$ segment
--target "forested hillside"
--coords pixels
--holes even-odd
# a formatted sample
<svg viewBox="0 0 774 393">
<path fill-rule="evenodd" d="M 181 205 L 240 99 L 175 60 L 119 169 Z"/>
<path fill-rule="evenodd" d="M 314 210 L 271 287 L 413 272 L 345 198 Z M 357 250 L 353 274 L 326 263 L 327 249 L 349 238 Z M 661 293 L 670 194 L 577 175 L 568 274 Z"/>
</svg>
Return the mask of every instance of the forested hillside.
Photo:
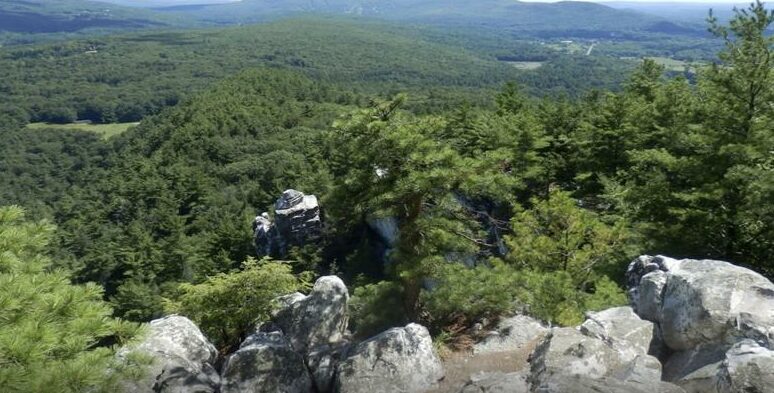
<svg viewBox="0 0 774 393">
<path fill-rule="evenodd" d="M 466 41 L 471 45 L 491 45 L 485 50 L 460 49 L 456 41 L 437 42 L 443 31 L 398 28 L 380 23 L 364 23 L 347 20 L 310 18 L 254 26 L 214 30 L 150 33 L 29 46 L 14 46 L 0 51 L 0 66 L 5 76 L 0 82 L 0 113 L 20 123 L 35 122 L 69 123 L 77 119 L 103 123 L 137 121 L 220 79 L 247 68 L 264 66 L 294 69 L 315 79 L 348 86 L 342 99 L 351 101 L 354 96 L 365 94 L 386 96 L 403 91 L 415 93 L 415 105 L 425 111 L 467 100 L 478 105 L 487 103 L 487 95 L 509 80 L 519 80 L 535 94 L 563 94 L 575 96 L 591 88 L 615 89 L 633 67 L 634 62 L 603 58 L 588 58 L 545 49 L 533 44 L 494 40 L 487 35 Z M 508 58 L 546 61 L 544 70 L 520 71 L 496 58 L 505 54 Z"/>
<path fill-rule="evenodd" d="M 774 14 L 758 2 L 725 25 L 710 19 L 709 27 L 720 48 L 716 61 L 685 78 L 648 59 L 619 63 L 587 56 L 576 56 L 521 42 L 510 55 L 547 56 L 541 69 L 521 70 L 499 60 L 504 46 L 474 36 L 437 38 L 438 30 L 315 18 L 215 30 L 129 34 L 31 46 L 17 46 L 0 49 L 0 138 L 0 206 L 20 205 L 0 210 L 0 283 L 0 320 L 0 385 L 12 386 L 11 391 L 37 391 L 43 382 L 56 391 L 82 391 L 123 375 L 107 347 L 138 335 L 137 324 L 175 312 L 190 317 L 215 341 L 221 354 L 233 353 L 259 322 L 269 319 L 276 295 L 308 288 L 312 278 L 335 273 L 354 289 L 350 309 L 354 336 L 367 337 L 386 328 L 419 321 L 442 343 L 464 349 L 470 327 L 519 311 L 553 324 L 572 327 L 583 321 L 583 313 L 625 304 L 624 269 L 639 254 L 727 260 L 773 278 L 774 215 L 774 37 L 765 32 L 774 22 Z M 257 260 L 252 220 L 263 211 L 275 214 L 274 202 L 288 188 L 316 195 L 322 209 L 320 236 L 276 259 Z M 96 122 L 140 121 L 122 134 L 106 138 L 82 131 L 25 127 L 30 121 L 69 122 L 80 119 Z M 394 240 L 386 243 L 374 222 L 395 223 Z M 63 329 L 74 334 L 59 341 L 52 333 Z M 51 345 L 51 353 L 34 345 L 38 338 Z M 235 311 L 233 302 L 248 302 L 251 306 Z M 118 367 L 117 373 L 99 373 L 101 367 Z M 30 309 L 41 324 L 24 319 Z"/>
</svg>

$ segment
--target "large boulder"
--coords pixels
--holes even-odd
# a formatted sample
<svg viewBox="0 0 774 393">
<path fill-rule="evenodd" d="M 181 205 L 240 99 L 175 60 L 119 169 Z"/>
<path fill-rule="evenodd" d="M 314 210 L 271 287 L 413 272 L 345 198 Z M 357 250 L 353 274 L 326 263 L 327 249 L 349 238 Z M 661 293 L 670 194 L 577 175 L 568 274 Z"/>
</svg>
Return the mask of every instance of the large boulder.
<svg viewBox="0 0 774 393">
<path fill-rule="evenodd" d="M 774 392 L 774 351 L 768 348 L 763 347 L 753 340 L 744 340 L 735 344 L 727 353 L 718 373 L 716 385 L 719 392 L 748 393 L 757 393 Z"/>
<path fill-rule="evenodd" d="M 774 284 L 761 275 L 749 270 L 726 262 L 709 260 L 678 260 L 661 256 L 642 256 L 630 263 L 627 274 L 631 304 L 640 316 L 656 323 L 669 357 L 665 357 L 663 379 L 674 382 L 689 392 L 740 392 L 773 391 L 771 353 L 774 346 Z"/>
<path fill-rule="evenodd" d="M 142 379 L 125 383 L 124 389 L 126 392 L 137 393 L 153 392 L 162 393 L 205 393 L 216 392 L 219 381 L 219 377 L 213 366 L 218 354 L 216 349 L 193 322 L 182 316 L 173 315 L 149 322 L 147 334 L 142 341 L 133 346 L 122 348 L 118 353 L 119 358 L 125 358 L 133 353 L 151 357 L 152 363 Z"/>
<path fill-rule="evenodd" d="M 543 337 L 549 330 L 545 325 L 531 317 L 524 315 L 518 315 L 502 320 L 497 326 L 496 330 L 489 333 L 487 337 L 480 342 L 474 345 L 473 350 L 475 354 L 511 351 L 521 350 L 533 342 Z"/>
<path fill-rule="evenodd" d="M 309 295 L 305 296 L 297 294 L 287 296 L 279 301 L 288 305 L 275 315 L 274 322 L 282 331 L 292 347 L 296 352 L 306 355 L 310 349 L 320 346 L 324 346 L 338 343 L 344 340 L 348 322 L 347 308 L 349 296 L 347 288 L 343 281 L 335 276 L 326 276 L 318 279 Z"/>
<path fill-rule="evenodd" d="M 433 347 L 430 335 L 426 328 L 417 324 L 410 324 L 402 328 L 393 328 L 355 346 L 344 360 L 338 364 L 336 376 L 336 391 L 343 393 L 402 392 L 419 392 L 429 389 L 444 376 L 443 367 Z"/>
<path fill-rule="evenodd" d="M 665 344 L 674 351 L 690 350 L 704 344 L 727 345 L 745 338 L 772 340 L 774 336 L 774 285 L 764 277 L 750 270 L 725 262 L 709 260 L 677 260 L 659 256 L 655 257 L 640 257 L 629 265 L 628 278 L 633 303 L 638 311 L 643 310 L 642 316 L 659 323 Z M 662 290 L 657 290 L 663 278 L 652 276 L 658 270 L 667 274 Z"/>
<path fill-rule="evenodd" d="M 552 391 L 562 385 L 568 376 L 576 376 L 584 380 L 614 379 L 626 386 L 632 385 L 635 391 L 637 385 L 648 386 L 653 383 L 661 381 L 661 365 L 658 359 L 648 354 L 654 335 L 653 323 L 642 320 L 628 307 L 618 307 L 594 313 L 589 313 L 585 322 L 579 328 L 554 328 L 536 348 L 530 356 L 531 369 L 530 382 L 534 388 L 542 387 L 545 391 Z M 597 384 L 592 383 L 590 390 Z"/>
<path fill-rule="evenodd" d="M 239 350 L 228 357 L 224 364 L 222 374 L 221 393 L 308 393 L 313 391 L 312 380 L 306 367 L 302 356 L 294 351 L 281 332 L 264 333 L 259 332 L 245 340 Z"/>
<path fill-rule="evenodd" d="M 263 213 L 255 218 L 253 225 L 255 247 L 258 256 L 264 256 L 285 257 L 290 249 L 295 246 L 303 246 L 317 240 L 320 236 L 322 228 L 322 223 L 320 215 L 320 207 L 316 196 L 308 195 L 296 190 L 290 189 L 285 191 L 275 204 L 274 220 L 272 221 L 268 213 Z"/>
</svg>

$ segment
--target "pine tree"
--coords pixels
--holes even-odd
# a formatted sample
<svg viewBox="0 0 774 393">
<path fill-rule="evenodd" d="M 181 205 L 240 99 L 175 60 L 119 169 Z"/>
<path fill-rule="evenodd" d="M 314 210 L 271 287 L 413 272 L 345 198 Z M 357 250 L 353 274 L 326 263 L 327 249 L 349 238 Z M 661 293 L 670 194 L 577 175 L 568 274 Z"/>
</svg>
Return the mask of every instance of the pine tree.
<svg viewBox="0 0 774 393">
<path fill-rule="evenodd" d="M 85 391 L 100 392 L 116 391 L 118 382 L 127 372 L 136 371 L 116 362 L 113 348 L 107 344 L 124 344 L 138 332 L 138 326 L 111 317 L 113 311 L 102 299 L 102 289 L 94 284 L 72 285 L 66 272 L 51 269 L 51 259 L 44 254 L 54 227 L 44 222 L 26 222 L 21 207 L 0 207 L 0 385 L 4 392 L 76 393 Z"/>
</svg>

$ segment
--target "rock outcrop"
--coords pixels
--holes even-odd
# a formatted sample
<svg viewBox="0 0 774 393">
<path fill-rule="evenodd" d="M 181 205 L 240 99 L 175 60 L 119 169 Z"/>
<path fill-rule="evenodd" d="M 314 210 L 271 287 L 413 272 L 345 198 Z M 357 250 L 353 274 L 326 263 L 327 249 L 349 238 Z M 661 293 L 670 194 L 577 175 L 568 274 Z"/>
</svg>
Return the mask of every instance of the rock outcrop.
<svg viewBox="0 0 774 393">
<path fill-rule="evenodd" d="M 291 393 L 307 393 L 312 391 L 312 379 L 306 366 L 303 357 L 294 351 L 288 341 L 281 332 L 264 333 L 260 332 L 248 338 L 242 345 L 239 350 L 228 357 L 223 367 L 222 376 L 221 393 L 264 392 Z"/>
<path fill-rule="evenodd" d="M 502 352 L 519 350 L 538 339 L 544 336 L 549 330 L 545 325 L 535 319 L 525 315 L 516 315 L 516 316 L 504 319 L 498 324 L 495 330 L 490 332 L 485 339 L 474 345 L 473 350 L 475 354 Z"/>
<path fill-rule="evenodd" d="M 774 338 L 774 285 L 764 277 L 750 270 L 725 262 L 709 260 L 678 260 L 661 256 L 642 256 L 631 263 L 627 272 L 630 299 L 635 311 L 643 318 L 654 322 L 663 340 L 664 352 L 669 354 L 664 362 L 664 379 L 679 385 L 689 392 L 753 392 L 774 391 L 774 368 L 770 364 Z"/>
<path fill-rule="evenodd" d="M 333 276 L 326 276 L 317 280 L 312 290 L 308 296 L 298 296 L 294 294 L 292 299 L 285 298 L 286 307 L 278 312 L 273 320 L 285 335 L 295 351 L 307 355 L 308 350 L 323 345 L 337 344 L 343 340 L 346 332 L 348 320 L 347 308 L 349 297 L 347 287 L 340 278 Z"/>
<path fill-rule="evenodd" d="M 150 322 L 145 339 L 133 346 L 121 349 L 118 353 L 119 358 L 128 356 L 132 351 L 151 358 L 152 363 L 142 379 L 125 383 L 124 390 L 131 393 L 151 392 L 164 393 L 187 393 L 192 392 L 205 393 L 216 392 L 219 382 L 219 376 L 213 366 L 217 358 L 216 349 L 193 322 L 184 317 L 173 315 Z"/>
<path fill-rule="evenodd" d="M 254 240 L 257 256 L 285 257 L 290 249 L 295 246 L 302 246 L 313 242 L 319 238 L 322 228 L 319 204 L 315 195 L 306 195 L 299 191 L 290 189 L 285 191 L 275 204 L 274 220 L 271 219 L 268 213 L 263 213 L 255 218 L 253 225 Z"/>
<path fill-rule="evenodd" d="M 405 392 L 421 392 L 430 388 L 444 377 L 443 367 L 433 348 L 431 337 L 426 327 L 416 324 L 410 324 L 402 328 L 393 328 L 357 345 L 337 367 L 336 391 L 342 393 Z"/>
<path fill-rule="evenodd" d="M 578 327 L 550 328 L 525 315 L 505 319 L 481 343 L 474 345 L 473 355 L 489 361 L 484 368 L 464 367 L 464 374 L 454 374 L 440 386 L 435 384 L 444 377 L 443 365 L 434 350 L 428 329 L 416 324 L 391 329 L 362 342 L 352 342 L 347 329 L 348 289 L 338 277 L 320 277 L 308 295 L 294 293 L 275 299 L 281 307 L 269 322 L 260 325 L 223 363 L 220 375 L 213 367 L 218 357 L 215 349 L 190 320 L 176 315 L 153 321 L 143 341 L 118 352 L 120 358 L 135 352 L 148 355 L 154 360 L 147 378 L 124 384 L 129 392 L 196 393 L 277 392 L 300 393 L 350 393 L 448 391 L 466 393 L 522 392 L 693 393 L 774 393 L 774 284 L 754 272 L 724 262 L 687 260 L 642 256 L 630 264 L 627 276 L 632 307 L 618 307 L 587 314 L 585 321 Z M 493 368 L 491 361 L 515 351 L 526 351 L 536 342 L 527 366 Z"/>
</svg>

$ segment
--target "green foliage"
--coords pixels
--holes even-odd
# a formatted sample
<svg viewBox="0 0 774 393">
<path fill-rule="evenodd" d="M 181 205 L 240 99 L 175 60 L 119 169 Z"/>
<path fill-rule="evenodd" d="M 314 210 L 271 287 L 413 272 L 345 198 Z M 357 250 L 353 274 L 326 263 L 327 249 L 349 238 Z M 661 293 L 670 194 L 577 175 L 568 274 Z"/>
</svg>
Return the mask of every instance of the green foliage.
<svg viewBox="0 0 774 393">
<path fill-rule="evenodd" d="M 499 160 L 483 160 L 463 156 L 437 137 L 447 130 L 444 120 L 434 117 L 415 117 L 398 111 L 405 98 L 400 96 L 394 100 L 376 104 L 371 108 L 354 112 L 335 124 L 328 137 L 331 170 L 336 180 L 329 203 L 333 216 L 341 221 L 336 224 L 346 228 L 373 216 L 392 216 L 398 221 L 399 233 L 396 249 L 391 258 L 396 264 L 395 276 L 404 284 L 404 307 L 411 314 L 417 313 L 420 282 L 445 261 L 443 255 L 454 254 L 463 255 L 476 251 L 482 232 L 475 220 L 460 219 L 473 213 L 455 196 L 455 192 L 469 191 L 465 196 L 476 197 L 493 196 L 514 186 L 514 181 L 504 170 L 510 161 L 510 156 Z M 484 178 L 489 186 L 482 187 Z"/>
<path fill-rule="evenodd" d="M 25 203 L 34 218 L 51 217 L 57 224 L 51 269 L 67 268 L 75 282 L 98 282 L 118 315 L 141 321 L 160 316 L 165 296 L 194 309 L 211 301 L 234 305 L 231 297 L 246 291 L 231 286 L 268 268 L 260 264 L 237 274 L 238 263 L 254 253 L 249 223 L 258 212 L 266 211 L 284 189 L 295 188 L 320 197 L 326 226 L 320 243 L 293 250 L 294 270 L 335 271 L 350 279 L 363 274 L 374 284 L 356 288 L 353 308 L 358 332 L 370 332 L 411 320 L 431 323 L 438 330 L 460 322 L 493 317 L 519 309 L 560 324 L 576 324 L 585 310 L 621 304 L 624 298 L 618 285 L 624 265 L 636 252 L 725 259 L 774 275 L 769 255 L 774 243 L 774 118 L 772 111 L 771 14 L 757 3 L 723 27 L 713 20 L 711 27 L 725 46 L 717 65 L 673 79 L 654 61 L 643 61 L 624 85 L 616 81 L 635 61 L 562 53 L 550 39 L 542 46 L 458 30 L 413 29 L 368 22 L 344 23 L 308 19 L 221 30 L 143 33 L 72 42 L 0 49 L 0 66 L 9 76 L 0 83 L 0 123 L 0 204 Z M 22 129 L 24 123 L 71 113 L 100 122 L 143 118 L 140 125 L 106 141 L 82 132 Z M 254 321 L 268 314 L 270 294 L 252 299 L 262 306 L 215 316 L 202 308 L 194 311 L 223 346 L 233 345 Z M 373 218 L 396 218 L 400 232 L 396 244 L 386 245 L 367 223 Z M 545 61 L 540 69 L 524 72 L 495 61 L 497 57 Z M 598 49 L 614 54 L 638 49 L 607 42 Z M 527 93 L 551 96 L 558 85 L 566 97 L 534 99 Z M 256 65 L 268 67 L 246 71 L 209 86 L 212 81 Z M 393 96 L 403 90 L 412 94 L 385 101 L 365 97 Z M 234 316 L 240 320 L 218 325 L 220 319 Z M 515 79 L 497 95 L 491 90 Z M 288 288 L 293 273 L 284 265 Z M 585 91 L 592 86 L 614 91 Z M 93 45 L 98 53 L 83 53 Z"/>
<path fill-rule="evenodd" d="M 245 339 L 257 323 L 269 320 L 275 305 L 273 299 L 289 293 L 308 288 L 310 283 L 303 277 L 292 274 L 292 267 L 288 263 L 264 260 L 260 262 L 249 258 L 243 265 L 240 271 L 232 273 L 222 273 L 211 277 L 201 284 L 180 284 L 179 295 L 166 304 L 168 312 L 181 314 L 195 321 L 207 337 L 219 347 L 224 349 L 231 348 Z"/>
<path fill-rule="evenodd" d="M 495 318 L 501 315 L 507 314 L 525 306 L 525 278 L 522 273 L 500 261 L 494 260 L 491 266 L 480 265 L 472 269 L 457 263 L 447 263 L 434 278 L 434 282 L 430 291 L 423 291 L 422 302 L 425 311 L 429 313 L 429 319 L 433 326 L 442 328 L 454 323 L 470 324 L 483 318 Z"/>
<path fill-rule="evenodd" d="M 771 59 L 774 40 L 766 31 L 774 21 L 774 15 L 759 2 L 744 10 L 738 11 L 727 26 L 721 26 L 715 18 L 710 19 L 711 31 L 723 40 L 726 48 L 719 53 L 720 64 L 714 65 L 699 76 L 698 92 L 692 92 L 683 82 L 658 83 L 649 95 L 639 98 L 640 116 L 636 131 L 645 138 L 626 153 L 628 165 L 623 165 L 607 186 L 608 193 L 617 204 L 620 211 L 630 217 L 660 252 L 678 255 L 723 259 L 755 267 L 770 274 L 772 269 L 768 250 L 774 245 L 774 218 L 771 207 L 771 176 L 771 153 L 774 149 L 771 129 L 774 119 L 771 103 L 774 99 L 774 63 Z"/>
<path fill-rule="evenodd" d="M 596 311 L 617 306 L 625 305 L 627 301 L 626 295 L 620 287 L 606 276 L 602 276 L 588 288 L 582 291 L 575 286 L 575 279 L 570 273 L 565 271 L 545 272 L 523 271 L 526 280 L 523 301 L 529 305 L 529 313 L 543 320 L 565 326 L 574 326 L 582 322 L 586 311 Z"/>
<path fill-rule="evenodd" d="M 25 222 L 22 208 L 12 206 L 0 208 L 0 384 L 6 392 L 114 392 L 118 382 L 125 374 L 115 357 L 113 349 L 103 344 L 109 342 L 124 344 L 138 333 L 138 326 L 111 317 L 112 310 L 102 299 L 102 289 L 94 284 L 72 285 L 65 272 L 53 269 L 50 259 L 44 253 L 54 227 L 44 222 Z"/>
<path fill-rule="evenodd" d="M 631 247 L 631 236 L 622 219 L 608 224 L 604 222 L 595 214 L 578 206 L 578 202 L 567 193 L 553 190 L 547 200 L 533 200 L 533 207 L 516 214 L 512 219 L 513 233 L 505 238 L 510 252 L 504 257 L 508 263 L 526 274 L 527 299 L 522 300 L 530 306 L 530 312 L 546 320 L 568 325 L 580 322 L 584 311 L 592 307 L 601 308 L 624 304 L 626 300 L 622 291 L 609 277 L 620 277 L 624 266 L 636 252 Z"/>
<path fill-rule="evenodd" d="M 574 326 L 581 322 L 586 311 L 602 310 L 611 307 L 626 304 L 628 298 L 618 285 L 606 276 L 601 276 L 584 290 L 579 290 L 575 280 L 568 271 L 541 271 L 529 269 L 521 269 L 498 260 L 493 259 L 490 266 L 480 266 L 469 268 L 459 264 L 447 264 L 441 273 L 435 277 L 432 290 L 424 291 L 422 297 L 424 310 L 429 314 L 427 318 L 433 328 L 440 329 L 454 325 L 466 326 L 485 318 L 490 320 L 519 311 L 527 313 L 543 320 L 565 326 Z"/>
<path fill-rule="evenodd" d="M 608 272 L 627 262 L 631 256 L 631 250 L 627 249 L 630 235 L 623 219 L 607 225 L 593 213 L 578 206 L 578 202 L 567 193 L 559 191 L 552 191 L 547 200 L 533 200 L 533 207 L 516 214 L 512 219 L 513 233 L 505 238 L 509 251 L 506 259 L 509 263 L 520 268 L 545 272 L 566 271 L 572 279 L 573 287 L 583 290 L 599 278 L 601 272 Z"/>
<path fill-rule="evenodd" d="M 358 337 L 369 337 L 392 327 L 404 325 L 406 314 L 403 305 L 403 287 L 398 282 L 383 281 L 376 283 L 355 287 L 349 303 L 350 327 Z"/>
</svg>

